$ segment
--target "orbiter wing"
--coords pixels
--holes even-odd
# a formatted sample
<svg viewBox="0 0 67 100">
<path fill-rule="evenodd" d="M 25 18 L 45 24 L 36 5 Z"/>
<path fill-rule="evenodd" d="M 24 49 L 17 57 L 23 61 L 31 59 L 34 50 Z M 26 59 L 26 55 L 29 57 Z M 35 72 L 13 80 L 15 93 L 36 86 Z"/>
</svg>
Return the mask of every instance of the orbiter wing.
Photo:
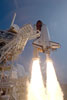
<svg viewBox="0 0 67 100">
<path fill-rule="evenodd" d="M 52 41 L 50 41 L 50 46 L 52 50 L 56 50 L 54 49 L 60 48 L 60 44 Z"/>
</svg>

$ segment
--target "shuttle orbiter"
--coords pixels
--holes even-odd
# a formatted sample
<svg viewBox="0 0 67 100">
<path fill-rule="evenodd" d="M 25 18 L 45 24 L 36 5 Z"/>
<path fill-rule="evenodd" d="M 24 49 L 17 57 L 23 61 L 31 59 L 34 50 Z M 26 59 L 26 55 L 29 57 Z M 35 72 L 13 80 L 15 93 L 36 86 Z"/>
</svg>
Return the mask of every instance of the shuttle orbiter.
<svg viewBox="0 0 67 100">
<path fill-rule="evenodd" d="M 33 44 L 34 48 L 34 55 L 37 56 L 38 54 L 38 52 L 42 52 L 48 54 L 50 54 L 50 52 L 57 49 L 58 48 L 60 48 L 60 44 L 52 41 L 50 39 L 49 33 L 46 25 L 44 24 L 39 20 L 40 21 L 37 21 L 36 25 L 36 29 L 40 31 L 41 32 L 40 37 L 38 37 L 34 40 L 32 44 Z"/>
</svg>

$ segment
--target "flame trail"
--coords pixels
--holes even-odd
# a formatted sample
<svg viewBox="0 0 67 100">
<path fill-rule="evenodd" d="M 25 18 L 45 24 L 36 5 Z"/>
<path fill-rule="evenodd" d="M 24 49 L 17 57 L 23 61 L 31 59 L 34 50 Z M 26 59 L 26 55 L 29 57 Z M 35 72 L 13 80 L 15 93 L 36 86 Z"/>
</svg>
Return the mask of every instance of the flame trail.
<svg viewBox="0 0 67 100">
<path fill-rule="evenodd" d="M 53 64 L 51 60 L 47 60 L 47 67 L 46 65 L 47 69 L 47 74 L 46 72 L 47 76 L 47 81 L 46 82 L 47 94 L 48 100 L 63 100 L 63 93 L 60 86 L 59 82 L 58 82 L 56 74 L 54 68 Z"/>
<path fill-rule="evenodd" d="M 31 79 L 28 90 L 28 100 L 46 100 L 45 90 L 42 77 L 41 71 L 39 63 L 39 59 L 37 59 L 33 61 L 32 69 L 31 78 Z"/>
<path fill-rule="evenodd" d="M 46 89 L 44 86 L 42 76 L 40 67 L 39 63 L 39 59 L 37 59 L 33 61 L 32 69 L 31 78 L 30 84 L 28 86 L 28 94 L 27 99 L 30 100 L 63 100 L 63 93 L 61 89 L 60 85 L 57 79 L 57 78 L 54 68 L 52 61 L 48 59 L 47 60 L 46 62 L 47 66 L 46 65 L 47 68 L 46 77 L 47 75 L 46 80 L 47 78 L 46 83 Z"/>
</svg>

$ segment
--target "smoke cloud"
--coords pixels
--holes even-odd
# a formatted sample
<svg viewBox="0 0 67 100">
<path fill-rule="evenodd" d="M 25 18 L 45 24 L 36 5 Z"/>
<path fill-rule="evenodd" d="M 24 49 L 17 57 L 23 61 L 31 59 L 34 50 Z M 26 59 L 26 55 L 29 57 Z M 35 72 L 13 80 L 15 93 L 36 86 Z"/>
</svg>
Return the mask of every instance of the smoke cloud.
<svg viewBox="0 0 67 100">
<path fill-rule="evenodd" d="M 13 66 L 12 73 L 11 74 L 11 78 L 19 79 L 17 78 L 22 77 L 23 77 L 27 75 L 28 74 L 25 70 L 23 66 L 24 65 L 16 64 L 16 66 Z"/>
</svg>

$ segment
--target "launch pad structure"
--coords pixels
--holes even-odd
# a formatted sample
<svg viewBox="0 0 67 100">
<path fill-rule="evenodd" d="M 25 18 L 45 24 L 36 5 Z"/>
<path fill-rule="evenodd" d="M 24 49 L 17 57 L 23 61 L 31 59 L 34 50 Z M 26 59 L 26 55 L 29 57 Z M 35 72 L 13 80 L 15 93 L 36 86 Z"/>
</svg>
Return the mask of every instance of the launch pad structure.
<svg viewBox="0 0 67 100">
<path fill-rule="evenodd" d="M 16 100 L 13 96 L 12 94 L 14 86 L 15 86 L 15 80 L 13 83 L 13 80 L 11 78 L 10 73 L 11 75 L 13 61 L 16 59 L 19 54 L 21 54 L 21 53 L 24 49 L 24 48 L 26 45 L 27 41 L 35 38 L 40 36 L 40 33 L 37 33 L 37 35 L 35 30 L 34 32 L 32 25 L 30 24 L 25 25 L 21 28 L 16 28 L 18 27 L 17 25 L 13 25 L 13 24 L 12 22 L 10 29 L 5 31 L 2 31 L 1 29 L 0 34 L 0 98 L 1 98 L 0 100 Z M 14 23 L 14 20 L 13 21 Z"/>
</svg>

